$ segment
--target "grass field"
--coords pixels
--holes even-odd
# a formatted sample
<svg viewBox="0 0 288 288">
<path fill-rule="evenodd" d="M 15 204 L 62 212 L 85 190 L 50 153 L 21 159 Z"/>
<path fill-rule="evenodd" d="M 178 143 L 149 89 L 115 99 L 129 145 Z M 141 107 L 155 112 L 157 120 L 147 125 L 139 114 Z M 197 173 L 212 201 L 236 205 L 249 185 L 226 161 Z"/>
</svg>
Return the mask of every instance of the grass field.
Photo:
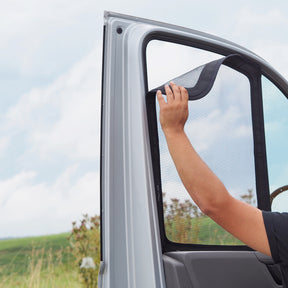
<svg viewBox="0 0 288 288">
<path fill-rule="evenodd" d="M 16 239 L 0 240 L 0 288 L 27 288 L 63 288 L 90 287 L 81 284 L 79 272 L 79 268 L 71 251 L 70 243 L 68 239 L 69 233 L 63 234 Z M 202 216 L 188 220 L 186 218 L 175 218 L 170 226 L 166 226 L 166 231 L 168 239 L 176 242 L 189 243 L 198 243 L 212 245 L 238 245 L 242 243 L 228 233 L 206 216 Z M 90 241 L 99 246 L 99 230 Z M 81 235 L 81 226 L 75 233 Z M 97 279 L 97 271 L 93 272 Z M 91 234 L 84 232 L 87 237 Z M 78 257 L 78 261 L 83 258 Z"/>
<path fill-rule="evenodd" d="M 45 287 L 49 288 L 56 287 L 81 287 L 79 279 L 78 272 L 74 257 L 71 253 L 68 239 L 69 233 L 64 234 L 27 238 L 3 240 L 0 241 L 0 287 L 10 288 L 11 287 L 34 287 L 32 288 Z"/>
<path fill-rule="evenodd" d="M 200 220 L 199 227 L 201 227 L 199 233 L 199 243 L 209 245 L 243 245 L 243 243 L 239 240 L 226 231 L 211 219 L 207 216 L 203 216 Z"/>
<path fill-rule="evenodd" d="M 191 220 L 187 220 L 187 218 L 181 217 L 183 218 L 174 219 L 170 224 L 166 222 L 165 225 L 166 235 L 168 239 L 174 242 L 183 243 L 189 243 L 211 245 L 242 245 L 244 244 L 226 231 L 211 219 L 206 216 L 202 216 L 198 218 L 192 218 Z"/>
</svg>

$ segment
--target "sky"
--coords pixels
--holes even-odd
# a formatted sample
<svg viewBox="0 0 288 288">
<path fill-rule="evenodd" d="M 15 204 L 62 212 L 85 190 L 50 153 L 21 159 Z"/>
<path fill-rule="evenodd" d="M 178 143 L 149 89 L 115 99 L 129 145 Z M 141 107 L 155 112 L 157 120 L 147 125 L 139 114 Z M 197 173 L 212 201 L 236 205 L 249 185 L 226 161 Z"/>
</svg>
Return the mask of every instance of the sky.
<svg viewBox="0 0 288 288">
<path fill-rule="evenodd" d="M 103 14 L 105 10 L 161 21 L 198 30 L 219 36 L 248 48 L 266 60 L 285 77 L 288 78 L 288 34 L 287 1 L 237 1 L 237 8 L 227 0 L 211 1 L 180 0 L 176 2 L 143 0 L 139 1 L 126 0 L 122 1 L 111 0 L 103 1 L 81 0 L 42 0 L 15 0 L 7 1 L 1 0 L 0 19 L 0 94 L 1 98 L 0 113 L 0 221 L 0 238 L 50 234 L 68 231 L 72 228 L 72 221 L 79 220 L 84 213 L 91 215 L 99 214 L 99 196 L 100 110 Z"/>
</svg>

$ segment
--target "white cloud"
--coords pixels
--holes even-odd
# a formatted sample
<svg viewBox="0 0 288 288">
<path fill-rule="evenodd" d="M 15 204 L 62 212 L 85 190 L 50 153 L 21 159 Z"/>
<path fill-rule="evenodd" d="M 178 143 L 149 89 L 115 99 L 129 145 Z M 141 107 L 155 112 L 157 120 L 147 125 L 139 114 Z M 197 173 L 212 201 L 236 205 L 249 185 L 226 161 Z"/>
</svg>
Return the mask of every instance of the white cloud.
<svg viewBox="0 0 288 288">
<path fill-rule="evenodd" d="M 171 204 L 171 199 L 175 199 L 175 198 L 180 200 L 180 202 L 185 202 L 183 201 L 188 200 L 195 204 L 195 203 L 192 199 L 182 183 L 179 178 L 179 182 L 173 181 L 163 181 L 163 183 L 162 192 L 166 194 L 165 195 L 164 200 L 168 205 Z M 232 196 L 238 198 L 236 199 L 241 199 L 241 196 L 247 194 L 247 189 L 251 189 L 252 188 L 252 191 L 254 199 L 256 199 L 256 191 L 257 190 L 253 189 L 255 187 L 249 187 L 245 189 L 242 188 L 244 187 L 235 187 L 231 186 L 229 187 L 225 187 L 229 190 L 228 191 Z"/>
<path fill-rule="evenodd" d="M 10 141 L 10 137 L 6 136 L 2 136 L 0 139 L 0 157 L 7 149 Z"/>
<path fill-rule="evenodd" d="M 172 43 L 160 41 L 151 41 L 147 48 L 147 60 L 148 80 L 149 88 L 151 89 L 161 85 L 172 79 L 181 75 L 191 70 L 216 59 L 220 59 L 221 55 L 205 51 L 190 47 Z"/>
<path fill-rule="evenodd" d="M 100 114 L 100 81 L 99 77 L 101 66 L 101 56 L 98 52 L 99 46 L 67 72 L 46 88 L 37 88 L 28 93 L 24 94 L 19 100 L 7 113 L 3 130 L 13 133 L 24 131 L 28 140 L 30 152 L 35 153 L 40 157 L 50 157 L 53 153 L 65 155 L 70 158 L 76 158 L 80 159 L 91 158 L 97 158 L 99 154 Z"/>
<path fill-rule="evenodd" d="M 165 199 L 166 199 L 168 204 L 170 204 L 171 199 L 176 198 L 183 202 L 184 200 L 188 200 L 187 199 L 192 201 L 190 196 L 183 185 L 179 180 L 179 182 L 165 181 L 164 179 L 162 190 L 164 194 L 165 192 Z"/>
<path fill-rule="evenodd" d="M 67 231 L 71 228 L 72 221 L 80 219 L 82 213 L 99 214 L 99 172 L 97 166 L 100 150 L 100 85 L 101 55 L 97 46 L 96 48 L 68 71 L 45 88 L 34 88 L 28 93 L 21 96 L 17 103 L 8 110 L 0 125 L 0 131 L 3 136 L 0 140 L 0 149 L 1 155 L 11 155 L 9 161 L 14 168 L 14 175 L 3 177 L 0 183 L 0 217 L 4 220 L 0 225 L 0 238 L 6 236 L 17 236 L 56 233 Z M 55 173 L 52 178 L 48 175 Z M 58 159 L 65 159 L 59 163 Z M 10 151 L 17 152 L 12 155 Z"/>
<path fill-rule="evenodd" d="M 223 138 L 227 138 L 227 141 L 233 139 L 239 139 L 243 138 L 252 137 L 252 129 L 251 125 L 244 125 L 241 113 L 242 114 L 236 106 L 232 106 L 226 111 L 222 111 L 215 108 L 211 113 L 200 118 L 194 119 L 186 124 L 186 130 L 191 140 L 197 149 L 198 152 L 206 151 L 210 148 L 216 145 L 218 142 L 223 140 Z M 229 134 L 229 140 L 227 137 Z"/>
<path fill-rule="evenodd" d="M 182 1 L 178 9 L 163 2 L 142 1 L 138 2 L 109 0 L 103 3 L 90 0 L 81 1 L 76 0 L 26 1 L 17 0 L 2 2 L 0 13 L 0 47 L 2 52 L 0 56 L 1 72 L 4 76 L 19 75 L 24 79 L 27 75 L 36 80 L 27 91 L 10 110 L 0 128 L 0 155 L 12 155 L 9 161 L 22 159 L 21 167 L 14 176 L 10 176 L 0 182 L 1 216 L 0 238 L 6 230 L 6 235 L 19 235 L 61 232 L 69 228 L 70 221 L 78 219 L 83 210 L 90 213 L 99 211 L 99 176 L 97 171 L 86 169 L 84 173 L 81 167 L 82 161 L 98 161 L 99 156 L 100 94 L 101 62 L 103 13 L 104 9 L 143 17 L 152 18 L 214 33 L 230 40 L 237 39 L 266 59 L 288 76 L 286 54 L 288 47 L 286 33 L 287 21 L 283 11 L 274 8 L 265 10 L 253 9 L 253 5 L 261 7 L 268 5 L 262 2 L 253 3 L 246 1 L 245 8 L 236 15 L 229 1 L 212 2 Z M 162 53 L 165 61 L 159 64 L 161 71 L 151 68 L 155 76 L 155 83 L 162 83 L 162 81 L 191 69 L 191 65 L 197 66 L 207 59 L 196 56 L 196 62 L 190 58 L 189 52 L 180 53 L 178 59 L 173 51 L 165 48 L 158 50 L 153 59 L 153 64 Z M 222 133 L 224 129 L 238 137 L 246 137 L 251 129 L 244 125 L 238 126 L 238 130 L 233 130 L 233 123 L 237 122 L 237 110 L 223 115 L 222 127 L 217 126 L 219 111 L 209 117 L 214 132 Z M 51 182 L 42 175 L 38 166 L 33 162 L 37 157 L 37 161 L 63 157 L 63 154 L 71 162 L 64 163 L 55 181 Z M 214 134 L 206 130 L 201 121 L 199 128 L 203 128 L 200 134 L 203 141 L 216 139 Z M 18 146 L 23 145 L 23 150 L 13 155 L 8 153 L 13 141 L 18 141 Z M 84 58 L 96 43 L 98 46 Z M 47 87 L 37 85 L 40 79 Z M 223 6 L 228 9 L 223 17 Z M 171 70 L 165 68 L 168 60 Z M 7 81 L 7 91 L 11 91 L 9 85 Z M 163 5 L 167 8 L 163 15 Z M 41 165 L 47 165 L 44 160 Z"/>
<path fill-rule="evenodd" d="M 0 237 L 12 236 L 35 235 L 43 234 L 58 233 L 70 230 L 72 221 L 79 220 L 84 213 L 91 215 L 99 214 L 99 172 L 92 171 L 78 178 L 74 178 L 78 168 L 74 166 L 69 168 L 57 179 L 56 183 L 38 182 L 35 179 L 37 175 L 34 171 L 23 172 L 3 181 L 0 181 L 0 196 L 2 200 L 0 214 L 2 220 L 0 224 Z"/>
<path fill-rule="evenodd" d="M 247 6 L 239 10 L 238 15 L 238 25 L 239 31 L 240 33 L 240 28 L 245 30 L 242 30 L 242 33 L 245 32 L 251 31 L 251 29 L 258 29 L 262 27 L 262 28 L 270 26 L 273 29 L 275 26 L 287 24 L 287 18 L 284 12 L 279 9 L 280 8 L 275 7 L 264 12 L 264 13 L 258 10 L 252 10 L 252 7 L 247 7 Z M 262 32 L 262 30 L 259 31 Z"/>
<path fill-rule="evenodd" d="M 253 9 L 253 7 L 246 5 L 245 7 L 239 10 L 236 16 L 237 21 L 234 32 L 237 37 L 243 44 L 263 58 L 269 63 L 285 77 L 288 77 L 287 60 L 288 40 L 286 30 L 288 24 L 288 20 L 285 12 L 287 8 L 282 10 L 280 6 L 274 6 L 269 9 L 262 11 L 258 9 Z"/>
<path fill-rule="evenodd" d="M 11 2 L 2 3 L 0 14 L 1 23 L 0 28 L 0 46 L 2 52 L 0 56 L 1 69 L 11 71 L 16 75 L 33 77 L 36 79 L 54 78 L 72 66 L 70 65 L 84 56 L 98 40 L 100 43 L 102 29 L 97 9 L 97 5 L 96 1 L 86 0 L 80 2 L 75 0 L 69 1 L 64 0 L 58 1 L 53 0 L 49 1 L 40 1 L 29 0 L 24 2 L 16 0 Z"/>
</svg>

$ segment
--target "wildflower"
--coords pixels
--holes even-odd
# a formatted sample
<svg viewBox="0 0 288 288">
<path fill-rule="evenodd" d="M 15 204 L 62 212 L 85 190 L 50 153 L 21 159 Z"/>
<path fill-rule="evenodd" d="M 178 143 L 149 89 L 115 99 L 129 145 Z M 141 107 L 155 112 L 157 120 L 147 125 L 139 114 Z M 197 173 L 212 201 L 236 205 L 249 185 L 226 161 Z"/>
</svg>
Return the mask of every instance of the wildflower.
<svg viewBox="0 0 288 288">
<path fill-rule="evenodd" d="M 92 258 L 93 257 L 84 257 L 82 260 L 82 262 L 80 268 L 81 268 L 90 269 L 88 268 L 94 269 L 96 268 L 95 264 Z"/>
</svg>

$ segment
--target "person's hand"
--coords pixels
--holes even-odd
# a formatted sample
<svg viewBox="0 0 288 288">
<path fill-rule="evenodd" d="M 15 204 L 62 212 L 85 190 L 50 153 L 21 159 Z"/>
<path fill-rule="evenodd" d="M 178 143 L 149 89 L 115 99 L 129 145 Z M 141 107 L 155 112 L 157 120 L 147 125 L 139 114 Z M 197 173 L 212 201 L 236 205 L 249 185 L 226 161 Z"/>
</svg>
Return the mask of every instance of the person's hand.
<svg viewBox="0 0 288 288">
<path fill-rule="evenodd" d="M 165 86 L 165 90 L 167 97 L 167 103 L 165 100 L 160 90 L 157 91 L 157 98 L 159 103 L 160 109 L 160 121 L 162 129 L 166 136 L 171 134 L 175 136 L 175 135 L 184 131 L 184 126 L 188 117 L 188 94 L 187 90 L 183 87 L 179 86 L 172 82 L 170 84 L 172 91 L 168 85 Z"/>
</svg>

